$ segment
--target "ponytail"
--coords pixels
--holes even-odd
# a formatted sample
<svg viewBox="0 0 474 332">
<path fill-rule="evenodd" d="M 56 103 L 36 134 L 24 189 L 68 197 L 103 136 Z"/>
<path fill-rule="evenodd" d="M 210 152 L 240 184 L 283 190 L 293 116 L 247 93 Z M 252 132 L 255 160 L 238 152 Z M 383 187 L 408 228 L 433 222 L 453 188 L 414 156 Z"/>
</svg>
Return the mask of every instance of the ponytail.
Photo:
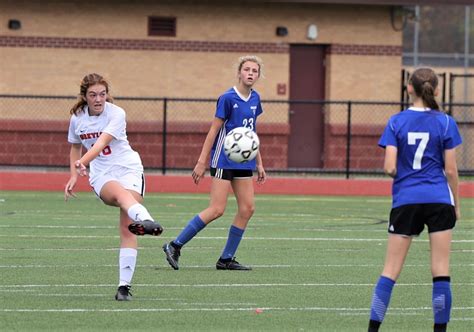
<svg viewBox="0 0 474 332">
<path fill-rule="evenodd" d="M 412 75 L 409 82 L 413 86 L 416 96 L 422 99 L 425 106 L 431 109 L 440 110 L 440 108 L 435 98 L 435 91 L 438 85 L 438 80 L 437 76 L 432 69 L 428 68 L 418 68 Z"/>
<path fill-rule="evenodd" d="M 429 81 L 425 81 L 422 86 L 422 90 L 421 97 L 423 101 L 426 106 L 432 109 L 438 110 L 440 109 L 434 95 L 435 88 L 431 85 Z"/>
</svg>

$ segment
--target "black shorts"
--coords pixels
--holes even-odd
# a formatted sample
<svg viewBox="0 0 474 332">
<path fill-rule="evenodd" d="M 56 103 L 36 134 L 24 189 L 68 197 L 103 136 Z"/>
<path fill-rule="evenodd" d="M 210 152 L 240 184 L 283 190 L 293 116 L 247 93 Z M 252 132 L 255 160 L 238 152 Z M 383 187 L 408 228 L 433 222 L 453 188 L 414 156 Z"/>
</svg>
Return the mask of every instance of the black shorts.
<svg viewBox="0 0 474 332">
<path fill-rule="evenodd" d="M 448 204 L 434 203 L 427 204 L 415 204 L 405 205 L 392 209 L 390 215 L 390 219 L 388 233 L 410 236 L 417 236 L 423 231 L 425 223 L 427 225 L 429 233 L 453 229 L 456 223 L 456 215 L 454 206 Z"/>
<path fill-rule="evenodd" d="M 210 175 L 213 177 L 220 179 L 227 180 L 231 181 L 235 179 L 241 179 L 252 178 L 253 174 L 253 170 L 234 169 L 230 169 L 212 168 L 211 166 L 210 171 Z"/>
</svg>

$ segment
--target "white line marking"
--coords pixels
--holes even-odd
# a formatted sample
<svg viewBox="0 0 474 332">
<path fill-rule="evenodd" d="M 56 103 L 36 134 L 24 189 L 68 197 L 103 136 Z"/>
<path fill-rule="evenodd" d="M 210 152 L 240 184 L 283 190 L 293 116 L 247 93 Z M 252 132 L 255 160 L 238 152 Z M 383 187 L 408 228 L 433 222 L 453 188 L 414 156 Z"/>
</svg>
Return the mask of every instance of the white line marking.
<svg viewBox="0 0 474 332">
<path fill-rule="evenodd" d="M 118 253 L 119 248 L 46 248 L 48 249 L 42 248 L 0 248 L 0 251 L 117 251 Z M 151 249 L 155 250 L 155 248 L 139 248 L 140 250 Z"/>
<path fill-rule="evenodd" d="M 246 307 L 214 308 L 204 308 L 135 308 L 113 309 L 87 309 L 83 308 L 55 309 L 31 309 L 27 308 L 19 309 L 0 309 L 0 312 L 196 312 L 203 311 L 201 312 L 212 311 L 255 311 L 256 307 Z M 370 312 L 370 308 L 338 308 L 316 307 L 258 307 L 264 311 L 308 311 L 331 312 L 363 312 L 367 313 Z M 417 308 L 390 308 L 391 313 L 392 312 L 419 311 L 417 310 L 431 311 L 432 307 L 419 307 Z M 474 310 L 474 307 L 455 307 L 451 309 L 454 311 Z"/>
<path fill-rule="evenodd" d="M 78 226 L 56 225 L 26 225 L 22 226 L 16 225 L 0 225 L 0 228 L 29 228 L 27 229 L 36 228 L 42 229 L 40 228 L 51 229 L 117 229 L 117 226 Z"/>
<path fill-rule="evenodd" d="M 315 238 L 307 237 L 303 238 L 297 237 L 245 237 L 246 240 L 269 241 L 329 241 L 362 242 L 385 242 L 388 240 L 386 238 L 382 239 L 370 238 L 323 238 L 319 237 Z M 119 236 L 80 235 L 75 236 L 73 235 L 0 235 L 0 237 L 4 237 L 13 238 L 17 237 L 20 238 L 49 238 L 54 239 L 58 238 L 62 239 L 69 238 L 118 238 Z M 220 240 L 227 239 L 227 236 L 220 236 L 208 237 L 198 236 L 193 239 L 208 240 Z M 470 239 L 468 240 L 452 240 L 452 243 L 474 243 L 474 239 Z M 415 239 L 416 242 L 429 242 L 429 239 Z M 163 239 L 174 239 L 174 237 L 160 237 Z M 143 239 L 153 239 L 155 238 L 149 237 Z"/>
<path fill-rule="evenodd" d="M 186 288 L 237 288 L 270 287 L 347 287 L 373 287 L 374 283 L 292 283 L 265 283 L 257 284 L 259 283 L 239 284 L 169 284 L 158 283 L 154 284 L 135 284 L 134 287 L 145 287 L 149 288 L 153 287 Z M 21 285 L 4 285 L 0 285 L 0 289 L 5 288 L 59 288 L 63 287 L 66 288 L 79 288 L 86 287 L 91 288 L 98 287 L 96 288 L 107 287 L 116 287 L 116 285 L 108 284 L 43 284 Z M 405 287 L 432 286 L 432 283 L 399 283 L 397 287 Z M 473 286 L 474 283 L 451 283 L 452 285 L 459 286 Z"/>
<path fill-rule="evenodd" d="M 278 264 L 256 265 L 252 264 L 252 267 L 257 268 L 342 268 L 355 267 L 359 268 L 364 267 L 381 267 L 381 264 L 312 264 L 314 265 L 307 264 L 303 265 L 293 264 L 294 265 L 286 264 Z M 10 269 L 19 268 L 55 268 L 53 269 L 62 268 L 115 268 L 119 266 L 116 264 L 103 264 L 99 265 L 89 264 L 66 265 L 68 264 L 60 265 L 52 265 L 31 264 L 27 265 L 0 265 L 0 268 Z M 184 268 L 214 268 L 216 265 L 183 265 Z M 168 264 L 157 264 L 153 265 L 140 265 L 141 268 L 147 268 L 168 267 Z M 404 268 L 411 267 L 417 268 L 424 267 L 431 267 L 427 264 L 405 264 Z M 451 267 L 459 267 L 464 268 L 473 267 L 474 263 L 472 264 L 452 264 Z"/>
</svg>

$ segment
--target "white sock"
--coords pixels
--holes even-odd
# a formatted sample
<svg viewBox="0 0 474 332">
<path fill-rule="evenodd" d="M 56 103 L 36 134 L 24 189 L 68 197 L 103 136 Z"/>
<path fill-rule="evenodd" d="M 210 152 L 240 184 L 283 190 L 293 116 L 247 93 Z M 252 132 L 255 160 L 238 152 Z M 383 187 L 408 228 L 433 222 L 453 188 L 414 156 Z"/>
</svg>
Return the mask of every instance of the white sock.
<svg viewBox="0 0 474 332">
<path fill-rule="evenodd" d="M 134 221 L 140 221 L 149 220 L 154 221 L 154 220 L 144 206 L 138 203 L 133 205 L 129 208 L 127 212 L 129 217 Z"/>
<path fill-rule="evenodd" d="M 120 248 L 119 259 L 119 286 L 130 285 L 132 280 L 136 264 L 137 256 L 137 249 L 129 248 Z"/>
</svg>

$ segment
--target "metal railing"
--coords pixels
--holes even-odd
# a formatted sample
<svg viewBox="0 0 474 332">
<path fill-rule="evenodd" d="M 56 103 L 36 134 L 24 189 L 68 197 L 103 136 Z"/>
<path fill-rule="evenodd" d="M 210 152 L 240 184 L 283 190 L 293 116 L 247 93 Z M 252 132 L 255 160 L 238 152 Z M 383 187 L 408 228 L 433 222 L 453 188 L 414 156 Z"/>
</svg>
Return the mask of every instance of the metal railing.
<svg viewBox="0 0 474 332">
<path fill-rule="evenodd" d="M 376 145 L 390 116 L 407 107 L 403 102 L 283 100 L 262 100 L 264 114 L 259 117 L 258 126 L 264 164 L 268 172 L 308 174 L 339 174 L 348 178 L 355 175 L 378 175 L 383 173 L 383 150 Z M 126 110 L 129 140 L 133 148 L 139 152 L 146 168 L 161 170 L 163 174 L 171 170 L 191 170 L 195 164 L 215 111 L 216 99 L 115 97 L 115 103 Z M 75 102 L 75 97 L 62 96 L 0 95 L 0 133 L 18 133 L 13 143 L 18 149 L 5 148 L 0 165 L 49 166 L 62 167 L 68 164 L 67 128 L 70 116 L 68 111 Z M 457 121 L 464 143 L 458 150 L 458 165 L 461 175 L 474 175 L 474 155 L 471 151 L 474 140 L 474 104 L 447 103 L 442 105 Z M 292 135 L 305 129 L 312 138 L 297 141 Z M 20 157 L 22 153 L 51 155 L 49 159 Z M 297 153 L 302 146 L 307 152 L 303 155 Z M 41 144 L 41 148 L 27 150 L 33 145 Z M 43 139 L 47 133 L 55 137 Z M 294 118 L 300 116 L 300 125 Z M 319 154 L 311 157 L 312 150 Z M 314 159 L 314 164 L 306 162 Z"/>
</svg>

